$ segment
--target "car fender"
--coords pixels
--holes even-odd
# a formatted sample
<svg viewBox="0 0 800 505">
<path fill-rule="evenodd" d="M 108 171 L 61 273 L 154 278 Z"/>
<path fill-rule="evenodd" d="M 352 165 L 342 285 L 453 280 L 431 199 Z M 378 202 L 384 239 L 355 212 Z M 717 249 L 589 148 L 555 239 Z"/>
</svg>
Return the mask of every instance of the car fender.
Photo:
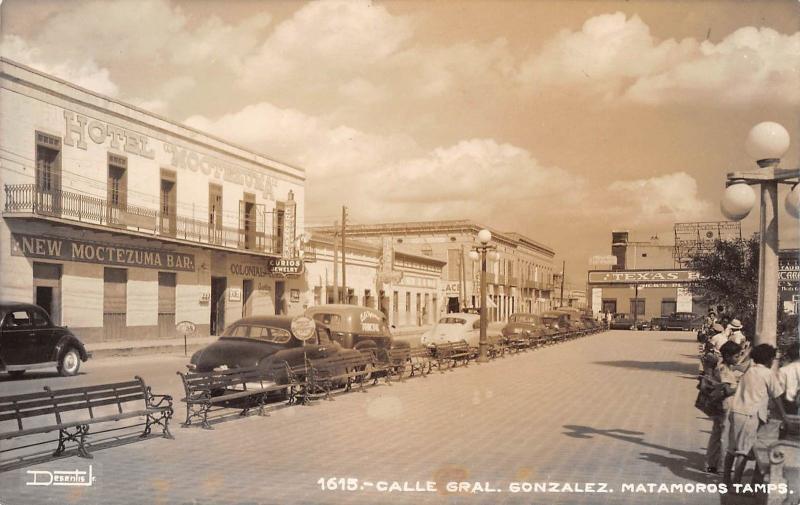
<svg viewBox="0 0 800 505">
<path fill-rule="evenodd" d="M 63 351 L 70 347 L 75 347 L 78 351 L 81 361 L 86 362 L 89 357 L 84 345 L 78 338 L 71 334 L 65 333 L 60 338 L 58 342 L 54 347 L 50 361 L 58 361 Z"/>
</svg>

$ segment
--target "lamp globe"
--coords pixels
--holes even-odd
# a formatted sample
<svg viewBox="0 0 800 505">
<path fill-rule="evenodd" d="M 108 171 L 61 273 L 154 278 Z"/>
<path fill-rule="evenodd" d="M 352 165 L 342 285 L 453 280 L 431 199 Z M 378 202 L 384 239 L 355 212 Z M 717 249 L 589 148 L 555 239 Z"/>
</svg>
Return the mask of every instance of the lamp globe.
<svg viewBox="0 0 800 505">
<path fill-rule="evenodd" d="M 492 236 L 491 232 L 487 229 L 483 229 L 479 231 L 478 236 L 478 240 L 483 244 L 488 244 L 491 240 Z"/>
<path fill-rule="evenodd" d="M 767 121 L 758 124 L 753 127 L 748 134 L 745 145 L 747 153 L 756 161 L 772 159 L 779 159 L 785 154 L 789 147 L 790 143 L 790 139 L 788 131 L 779 123 Z"/>
<path fill-rule="evenodd" d="M 788 213 L 795 218 L 800 219 L 800 184 L 795 184 L 791 190 L 788 194 L 785 201 L 785 207 Z"/>
<path fill-rule="evenodd" d="M 742 183 L 737 183 L 728 187 L 725 191 L 721 204 L 721 210 L 723 215 L 730 220 L 738 221 L 744 219 L 751 211 L 755 203 L 755 192 L 749 185 Z"/>
</svg>

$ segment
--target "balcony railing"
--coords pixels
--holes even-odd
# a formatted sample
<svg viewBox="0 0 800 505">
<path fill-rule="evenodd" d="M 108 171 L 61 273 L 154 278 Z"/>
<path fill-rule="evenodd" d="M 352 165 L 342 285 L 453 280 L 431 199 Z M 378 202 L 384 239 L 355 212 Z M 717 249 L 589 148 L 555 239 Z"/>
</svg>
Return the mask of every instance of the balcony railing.
<svg viewBox="0 0 800 505">
<path fill-rule="evenodd" d="M 267 215 L 254 219 L 241 218 L 242 228 L 235 228 L 213 224 L 205 221 L 132 205 L 118 205 L 97 197 L 73 192 L 58 190 L 43 191 L 33 184 L 5 185 L 5 214 L 27 213 L 113 228 L 118 231 L 134 231 L 201 244 L 259 252 L 269 253 L 277 251 L 275 237 L 266 234 Z"/>
</svg>

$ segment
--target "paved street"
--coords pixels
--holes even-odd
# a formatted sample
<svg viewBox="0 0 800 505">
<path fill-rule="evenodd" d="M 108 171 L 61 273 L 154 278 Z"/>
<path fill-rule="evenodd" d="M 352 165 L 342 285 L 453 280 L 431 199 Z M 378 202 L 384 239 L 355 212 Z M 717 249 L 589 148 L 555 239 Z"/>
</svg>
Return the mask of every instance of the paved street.
<svg viewBox="0 0 800 505">
<path fill-rule="evenodd" d="M 35 391 L 45 384 L 62 387 L 143 376 L 156 392 L 175 395 L 175 441 L 157 438 L 106 448 L 93 447 L 93 461 L 71 456 L 0 473 L 0 503 L 7 505 L 46 503 L 195 503 L 199 504 L 290 503 L 589 503 L 719 503 L 718 495 L 701 493 L 648 494 L 623 492 L 622 483 L 712 483 L 700 470 L 710 423 L 694 409 L 696 344 L 692 333 L 613 331 L 449 372 L 371 388 L 367 394 L 338 395 L 335 401 L 278 409 L 269 417 L 225 418 L 211 431 L 178 427 L 184 415 L 180 383 L 175 373 L 187 360 L 181 356 L 118 358 L 88 362 L 79 378 L 63 379 L 50 376 L 2 383 L 4 393 Z M 90 464 L 95 480 L 91 487 L 25 486 L 29 470 L 88 470 Z M 559 483 L 585 487 L 590 483 L 606 483 L 612 494 L 509 492 L 514 483 Z M 321 478 L 352 478 L 355 490 L 322 490 Z M 430 485 L 437 491 L 378 491 L 396 481 L 413 489 Z M 474 493 L 448 493 L 445 486 L 451 481 L 466 481 Z M 347 487 L 347 481 L 330 483 Z"/>
</svg>

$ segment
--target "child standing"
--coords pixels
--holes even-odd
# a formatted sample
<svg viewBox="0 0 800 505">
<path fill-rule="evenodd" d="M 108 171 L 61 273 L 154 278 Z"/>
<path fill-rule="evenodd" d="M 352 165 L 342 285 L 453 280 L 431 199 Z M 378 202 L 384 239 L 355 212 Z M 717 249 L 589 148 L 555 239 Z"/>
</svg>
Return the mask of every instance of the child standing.
<svg viewBox="0 0 800 505">
<path fill-rule="evenodd" d="M 752 363 L 746 373 L 742 376 L 731 405 L 730 420 L 729 446 L 724 465 L 724 483 L 740 483 L 749 457 L 755 444 L 759 427 L 768 422 L 768 406 L 771 399 L 778 399 L 783 393 L 778 376 L 770 369 L 776 354 L 775 348 L 768 344 L 762 344 L 755 347 L 750 354 Z M 781 403 L 776 401 L 781 416 L 783 415 Z M 732 481 L 730 476 L 735 463 L 735 467 Z"/>
</svg>

